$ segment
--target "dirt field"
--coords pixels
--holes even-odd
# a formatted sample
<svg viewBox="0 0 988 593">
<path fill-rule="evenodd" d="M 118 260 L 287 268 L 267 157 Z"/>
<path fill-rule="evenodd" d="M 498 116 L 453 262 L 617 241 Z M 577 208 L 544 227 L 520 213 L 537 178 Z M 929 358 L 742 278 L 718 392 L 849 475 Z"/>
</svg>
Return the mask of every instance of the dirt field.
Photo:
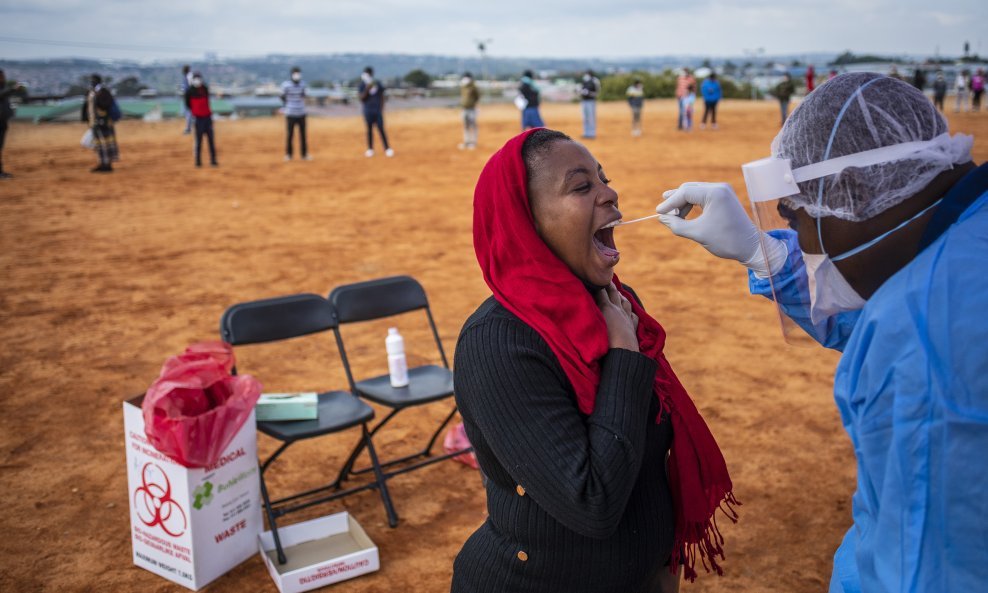
<svg viewBox="0 0 988 593">
<path fill-rule="evenodd" d="M 0 500 L 0 591 L 183 591 L 132 564 L 121 401 L 146 389 L 165 358 L 194 341 L 216 338 L 219 315 L 234 302 L 305 291 L 325 294 L 336 284 L 405 273 L 421 280 L 431 299 L 446 348 L 452 354 L 460 324 L 489 293 L 477 268 L 471 241 L 472 189 L 486 158 L 518 129 L 518 113 L 509 105 L 480 110 L 480 150 L 460 152 L 458 111 L 445 109 L 392 112 L 386 118 L 396 158 L 363 158 L 363 123 L 355 118 L 310 120 L 311 162 L 283 162 L 283 122 L 279 118 L 217 122 L 220 169 L 194 169 L 190 137 L 181 135 L 181 122 L 124 123 L 117 128 L 123 159 L 110 177 L 88 173 L 96 158 L 78 146 L 82 125 L 14 125 L 8 133 L 3 164 L 16 178 L 0 181 L 0 319 Z M 618 270 L 669 333 L 666 353 L 718 437 L 743 504 L 740 524 L 726 527 L 726 577 L 703 576 L 684 591 L 821 591 L 827 586 L 833 552 L 849 524 L 855 462 L 830 394 L 836 353 L 788 347 L 782 340 L 772 305 L 748 295 L 743 271 L 645 222 L 616 233 L 623 258 Z M 662 191 L 688 180 L 728 180 L 745 199 L 739 164 L 766 155 L 778 118 L 775 104 L 723 103 L 720 131 L 675 132 L 672 102 L 649 102 L 644 109 L 645 136 L 631 138 L 626 104 L 606 104 L 599 109 L 600 138 L 588 144 L 618 188 L 625 218 L 650 214 Z M 477 471 L 449 461 L 389 482 L 403 523 L 388 529 L 379 499 L 372 491 L 315 509 L 309 516 L 349 509 L 381 549 L 381 572 L 336 585 L 336 592 L 448 591 L 453 556 L 485 516 L 485 500 Z M 332 340 L 315 338 L 282 345 L 241 349 L 240 368 L 260 378 L 267 390 L 341 388 L 345 381 Z M 349 435 L 296 445 L 269 472 L 274 495 L 328 479 L 355 439 Z M 377 440 L 383 455 L 412 451 L 449 408 L 441 404 L 428 411 L 413 412 Z M 211 592 L 276 591 L 259 557 L 254 557 L 208 587 Z M 383 326 L 353 331 L 355 368 L 360 375 L 384 370 Z M 434 359 L 422 317 L 399 320 L 412 364 Z M 988 159 L 988 114 L 952 116 L 952 130 L 976 134 L 975 161 Z M 547 105 L 543 114 L 549 126 L 580 135 L 579 106 Z M 262 455 L 273 451 L 273 441 L 260 437 Z"/>
</svg>

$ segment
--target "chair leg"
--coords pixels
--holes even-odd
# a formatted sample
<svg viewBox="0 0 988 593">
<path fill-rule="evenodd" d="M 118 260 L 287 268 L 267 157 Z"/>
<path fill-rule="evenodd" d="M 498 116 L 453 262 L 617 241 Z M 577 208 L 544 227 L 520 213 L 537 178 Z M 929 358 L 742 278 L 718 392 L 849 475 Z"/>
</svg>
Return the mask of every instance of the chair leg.
<svg viewBox="0 0 988 593">
<path fill-rule="evenodd" d="M 379 422 L 370 432 L 371 436 L 375 435 L 378 431 L 404 408 L 393 408 L 386 417 Z"/>
<path fill-rule="evenodd" d="M 398 517 L 393 505 L 387 485 L 386 479 L 381 468 L 371 437 L 366 428 L 366 423 L 363 427 L 364 440 L 371 462 L 385 509 L 388 517 L 388 521 L 391 528 L 395 528 L 398 524 Z"/>
<path fill-rule="evenodd" d="M 261 464 L 260 468 L 261 474 L 281 455 L 283 451 L 287 449 L 294 441 L 284 441 L 280 447 L 266 460 Z"/>
<path fill-rule="evenodd" d="M 366 428 L 366 424 L 362 424 L 365 436 L 357 443 L 341 470 L 335 482 L 337 490 L 341 488 L 343 483 L 349 478 L 351 474 L 361 473 L 359 472 L 354 472 L 353 467 L 358 457 L 365 447 L 369 439 Z"/>
<path fill-rule="evenodd" d="M 430 460 L 433 456 L 432 450 L 440 434 L 448 425 L 458 410 L 455 406 L 431 436 L 425 448 L 418 452 L 397 458 L 388 460 L 380 464 L 382 468 L 390 468 L 396 465 L 401 465 L 420 458 L 425 458 L 429 461 L 414 465 L 416 467 L 458 455 L 468 450 L 461 451 L 453 455 L 446 455 Z M 362 445 L 357 446 L 344 468 L 345 476 L 357 476 L 371 471 L 371 467 L 364 467 L 357 469 L 353 468 L 357 458 L 362 449 Z M 396 408 L 370 431 L 371 438 L 389 421 L 399 412 L 407 408 Z M 400 470 L 396 473 L 403 473 L 404 470 Z M 389 472 L 389 476 L 394 475 Z"/>
<path fill-rule="evenodd" d="M 270 526 L 275 544 L 279 564 L 285 564 L 287 559 L 283 549 L 277 527 L 275 515 L 272 509 L 270 500 L 263 473 L 263 471 L 259 471 L 260 488 L 265 512 Z"/>
<path fill-rule="evenodd" d="M 434 433 L 428 443 L 424 451 L 424 456 L 431 456 L 432 449 L 439 435 L 442 431 L 450 422 L 457 412 L 457 408 L 455 405 L 452 411 L 440 425 Z"/>
</svg>

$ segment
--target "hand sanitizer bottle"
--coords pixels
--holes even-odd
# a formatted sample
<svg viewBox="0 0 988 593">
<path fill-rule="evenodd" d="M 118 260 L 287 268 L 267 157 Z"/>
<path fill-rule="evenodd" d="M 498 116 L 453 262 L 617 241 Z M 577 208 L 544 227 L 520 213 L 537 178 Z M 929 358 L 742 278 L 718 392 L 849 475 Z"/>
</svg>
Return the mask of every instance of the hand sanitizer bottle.
<svg viewBox="0 0 988 593">
<path fill-rule="evenodd" d="M 404 344 L 403 339 L 397 328 L 389 328 L 386 340 L 386 348 L 387 352 L 391 386 L 395 388 L 407 387 L 409 381 L 407 367 L 407 362 L 404 350 Z"/>
</svg>

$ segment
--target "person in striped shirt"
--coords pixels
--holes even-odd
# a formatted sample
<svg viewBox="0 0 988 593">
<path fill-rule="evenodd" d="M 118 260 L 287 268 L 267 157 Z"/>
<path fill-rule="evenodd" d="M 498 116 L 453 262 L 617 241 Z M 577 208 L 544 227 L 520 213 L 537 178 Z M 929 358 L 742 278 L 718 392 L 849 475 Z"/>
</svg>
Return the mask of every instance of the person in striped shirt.
<svg viewBox="0 0 988 593">
<path fill-rule="evenodd" d="M 284 112 L 286 117 L 287 135 L 285 161 L 290 161 L 293 157 L 293 141 L 294 131 L 297 126 L 299 131 L 300 154 L 303 160 L 311 160 L 307 149 L 306 126 L 306 111 L 305 107 L 306 85 L 302 79 L 301 70 L 298 66 L 291 69 L 290 79 L 281 84 L 281 99 L 284 105 Z"/>
</svg>

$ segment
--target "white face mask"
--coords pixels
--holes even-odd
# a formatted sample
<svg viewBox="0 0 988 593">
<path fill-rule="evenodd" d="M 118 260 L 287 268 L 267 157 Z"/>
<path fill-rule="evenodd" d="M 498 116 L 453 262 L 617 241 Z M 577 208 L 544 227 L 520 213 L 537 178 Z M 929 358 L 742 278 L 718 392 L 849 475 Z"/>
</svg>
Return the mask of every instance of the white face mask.
<svg viewBox="0 0 988 593">
<path fill-rule="evenodd" d="M 857 310 L 863 308 L 866 302 L 848 283 L 827 254 L 814 254 L 803 252 L 803 256 L 809 285 L 810 307 L 810 315 L 812 323 L 816 325 L 830 317 L 841 312 Z"/>
<path fill-rule="evenodd" d="M 833 263 L 848 258 L 870 248 L 927 213 L 942 202 L 942 198 L 937 200 L 910 218 L 891 229 L 855 248 L 832 258 L 826 254 L 803 253 L 810 293 L 810 309 L 811 319 L 814 325 L 837 313 L 861 309 L 865 304 L 865 300 L 854 290 Z M 818 239 L 823 246 L 823 240 L 819 217 L 817 223 Z"/>
<path fill-rule="evenodd" d="M 461 86 L 465 86 L 469 84 L 471 81 L 472 80 L 468 77 L 463 77 L 461 80 Z"/>
<path fill-rule="evenodd" d="M 369 84 L 373 81 L 373 77 L 369 74 L 365 72 L 361 75 L 361 79 L 365 84 Z"/>
<path fill-rule="evenodd" d="M 592 77 L 588 74 L 586 74 L 583 76 L 583 80 L 587 82 L 589 82 L 591 78 Z"/>
<path fill-rule="evenodd" d="M 301 79 L 301 74 L 297 72 L 291 74 L 291 79 L 296 82 L 300 81 Z"/>
<path fill-rule="evenodd" d="M 201 87 L 203 83 L 202 84 L 202 79 L 198 78 L 194 78 L 192 81 L 192 85 L 195 87 Z"/>
</svg>

